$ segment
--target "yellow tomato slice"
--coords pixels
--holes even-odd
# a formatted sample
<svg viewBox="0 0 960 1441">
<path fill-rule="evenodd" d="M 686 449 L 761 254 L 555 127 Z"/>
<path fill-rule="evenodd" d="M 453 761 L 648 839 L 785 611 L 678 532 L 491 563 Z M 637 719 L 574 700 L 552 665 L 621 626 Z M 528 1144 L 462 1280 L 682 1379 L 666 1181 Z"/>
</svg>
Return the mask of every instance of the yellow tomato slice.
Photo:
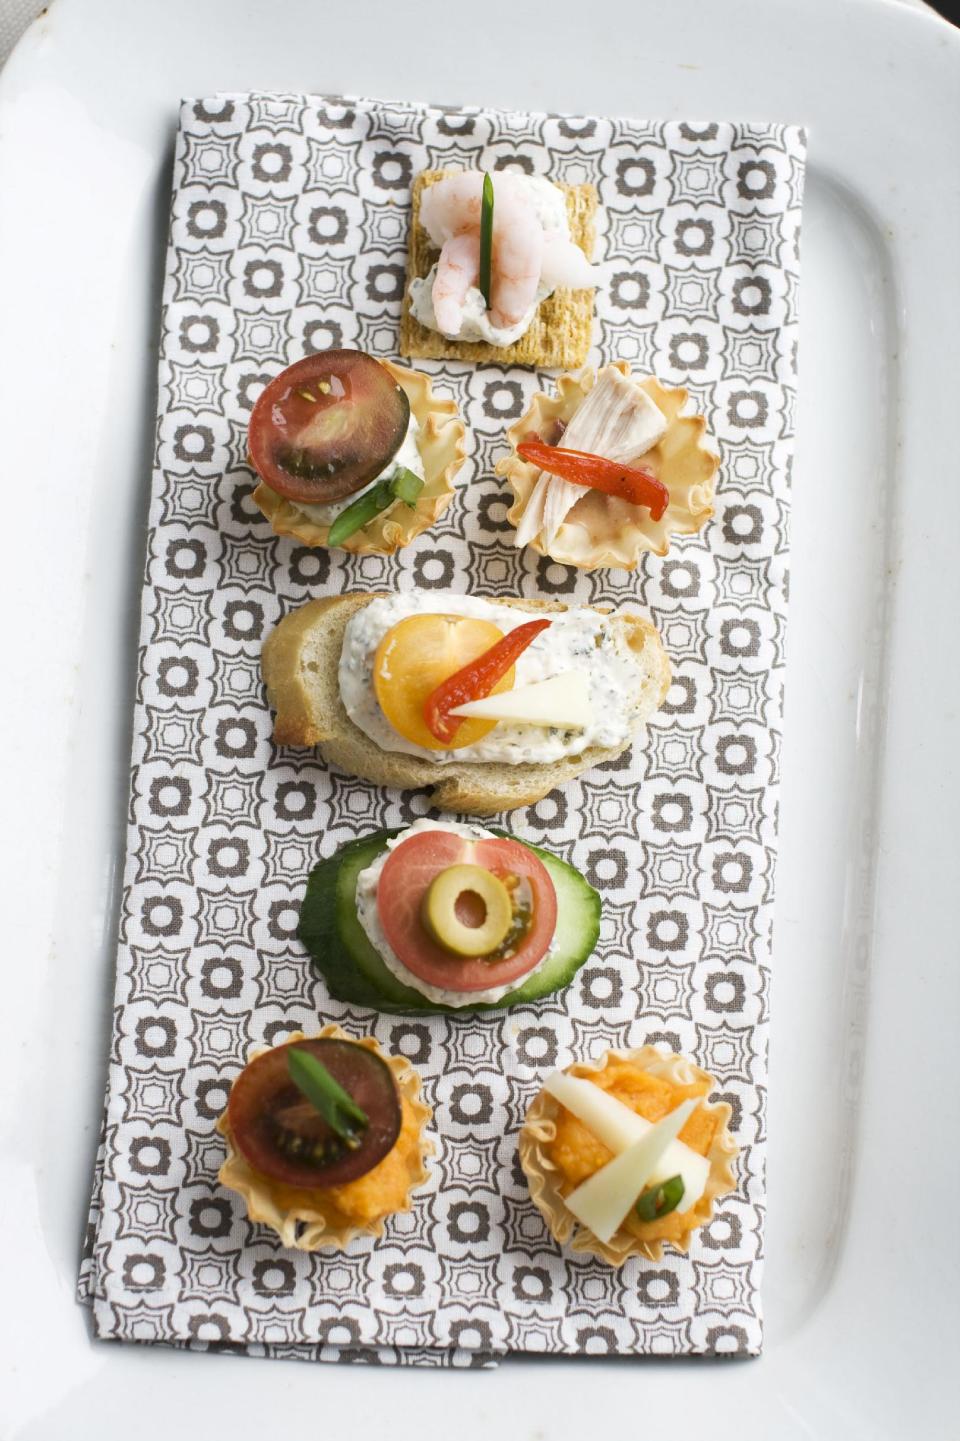
<svg viewBox="0 0 960 1441">
<path fill-rule="evenodd" d="M 431 750 L 454 750 L 476 743 L 493 729 L 497 721 L 464 719 L 450 744 L 444 745 L 429 731 L 423 716 L 424 703 L 437 686 L 499 642 L 503 633 L 492 622 L 459 615 L 426 614 L 410 616 L 396 624 L 383 638 L 375 655 L 373 675 L 376 698 L 389 724 L 407 740 Z M 490 692 L 495 695 L 511 688 L 515 680 L 512 667 Z"/>
</svg>

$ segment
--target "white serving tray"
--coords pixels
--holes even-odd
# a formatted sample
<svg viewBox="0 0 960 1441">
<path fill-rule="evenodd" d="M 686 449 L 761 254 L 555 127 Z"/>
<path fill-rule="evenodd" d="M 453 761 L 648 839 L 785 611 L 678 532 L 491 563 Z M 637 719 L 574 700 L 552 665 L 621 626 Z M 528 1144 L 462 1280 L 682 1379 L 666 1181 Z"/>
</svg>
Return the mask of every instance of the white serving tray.
<svg viewBox="0 0 960 1441">
<path fill-rule="evenodd" d="M 0 397 L 7 504 L 3 586 L 3 1046 L 0 1052 L 0 1437 L 36 1441 L 169 1441 L 170 1435 L 252 1437 L 315 1435 L 469 1440 L 689 1434 L 746 1441 L 950 1436 L 957 1333 L 957 1116 L 958 672 L 960 489 L 954 440 L 960 353 L 960 209 L 955 152 L 960 126 L 960 36 L 937 18 L 879 0 L 717 0 L 716 4 L 557 0 L 550 4 L 287 0 L 58 0 L 29 31 L 0 78 Z M 805 121 L 811 132 L 803 251 L 801 384 L 771 1054 L 766 1356 L 756 1362 L 508 1362 L 492 1373 L 395 1372 L 246 1361 L 93 1343 L 73 1292 L 104 1078 L 155 382 L 155 349 L 173 131 L 179 96 L 248 88 L 332 92 L 615 114 Z"/>
</svg>

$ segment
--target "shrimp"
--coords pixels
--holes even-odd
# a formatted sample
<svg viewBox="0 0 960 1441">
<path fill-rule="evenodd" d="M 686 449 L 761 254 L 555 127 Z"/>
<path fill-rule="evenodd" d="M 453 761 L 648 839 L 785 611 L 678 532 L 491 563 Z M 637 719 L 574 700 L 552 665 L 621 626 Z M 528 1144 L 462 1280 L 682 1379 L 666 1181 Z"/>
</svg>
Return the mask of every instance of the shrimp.
<svg viewBox="0 0 960 1441">
<path fill-rule="evenodd" d="M 475 230 L 479 233 L 481 211 L 483 175 L 476 171 L 464 171 L 446 176 L 423 190 L 420 201 L 419 218 L 433 245 L 439 248 L 455 236 L 465 231 Z"/>
<path fill-rule="evenodd" d="M 552 229 L 546 233 L 541 278 L 542 282 L 552 290 L 558 287 L 585 288 L 595 284 L 594 269 L 578 245 L 560 231 Z"/>
<path fill-rule="evenodd" d="M 495 180 L 491 291 L 491 318 L 495 326 L 508 327 L 518 324 L 535 301 L 544 255 L 544 231 L 530 200 L 509 175 L 502 175 Z"/>
<path fill-rule="evenodd" d="M 449 337 L 456 338 L 460 331 L 464 301 L 469 288 L 477 282 L 479 271 L 479 231 L 457 234 L 443 242 L 432 290 L 432 299 L 437 326 L 440 332 Z"/>
<path fill-rule="evenodd" d="M 479 270 L 479 241 L 483 178 L 479 171 L 466 171 L 447 176 L 424 189 L 420 202 L 420 222 L 434 245 L 442 248 L 432 292 L 437 325 L 444 334 L 457 336 L 466 292 L 477 281 Z M 492 242 L 491 319 L 494 325 L 507 328 L 518 324 L 535 301 L 545 251 L 544 232 L 528 194 L 510 172 L 500 172 L 493 177 L 495 199 Z"/>
</svg>

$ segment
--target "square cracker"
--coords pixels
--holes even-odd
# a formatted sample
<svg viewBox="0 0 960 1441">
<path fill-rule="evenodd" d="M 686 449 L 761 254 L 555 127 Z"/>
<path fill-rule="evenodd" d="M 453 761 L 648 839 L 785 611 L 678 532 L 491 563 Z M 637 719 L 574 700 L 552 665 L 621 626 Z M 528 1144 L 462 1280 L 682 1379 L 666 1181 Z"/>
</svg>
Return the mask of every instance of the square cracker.
<svg viewBox="0 0 960 1441">
<path fill-rule="evenodd" d="M 501 348 L 485 342 L 452 341 L 422 325 L 410 312 L 409 280 L 426 277 L 438 254 L 418 220 L 423 189 L 455 171 L 435 170 L 420 172 L 413 181 L 407 277 L 400 328 L 400 354 L 405 357 L 424 359 L 453 359 L 571 370 L 585 364 L 590 346 L 594 299 L 594 289 L 559 289 L 540 302 L 529 329 L 515 343 Z M 592 259 L 595 239 L 594 220 L 597 207 L 596 187 L 588 184 L 573 186 L 557 184 L 565 195 L 571 239 Z"/>
</svg>

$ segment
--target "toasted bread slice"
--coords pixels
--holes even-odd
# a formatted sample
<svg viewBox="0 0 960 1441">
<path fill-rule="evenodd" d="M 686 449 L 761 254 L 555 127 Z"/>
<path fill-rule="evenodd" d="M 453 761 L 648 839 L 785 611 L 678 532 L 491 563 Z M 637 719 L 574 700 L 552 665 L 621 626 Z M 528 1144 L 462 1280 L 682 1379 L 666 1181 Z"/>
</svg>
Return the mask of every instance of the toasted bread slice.
<svg viewBox="0 0 960 1441">
<path fill-rule="evenodd" d="M 363 593 L 314 600 L 287 615 L 264 643 L 262 666 L 270 702 L 276 712 L 274 739 L 279 746 L 318 747 L 325 760 L 376 784 L 405 790 L 433 785 L 432 804 L 440 810 L 488 815 L 535 803 L 557 786 L 628 749 L 629 741 L 612 749 L 594 746 L 577 755 L 546 764 L 526 763 L 435 762 L 403 753 L 383 750 L 351 721 L 341 701 L 338 672 L 345 628 L 351 617 L 376 597 Z M 637 664 L 636 729 L 660 706 L 670 685 L 670 663 L 653 623 L 637 613 L 611 614 L 609 624 L 620 628 Z M 560 603 L 510 598 L 495 602 L 530 612 L 561 612 L 570 608 Z"/>
<path fill-rule="evenodd" d="M 408 252 L 407 285 L 404 296 L 400 332 L 400 354 L 408 358 L 455 359 L 478 363 L 497 362 L 502 364 L 552 368 L 574 368 L 584 364 L 589 351 L 594 307 L 594 290 L 559 288 L 541 302 L 529 328 L 516 342 L 503 348 L 483 341 L 454 341 L 423 326 L 410 310 L 409 281 L 427 276 L 438 254 L 418 220 L 423 189 L 456 172 L 455 168 L 420 172 L 414 179 L 412 190 L 412 213 Z M 590 261 L 594 254 L 597 190 L 592 184 L 571 185 L 557 183 L 565 195 L 570 236 Z"/>
</svg>

